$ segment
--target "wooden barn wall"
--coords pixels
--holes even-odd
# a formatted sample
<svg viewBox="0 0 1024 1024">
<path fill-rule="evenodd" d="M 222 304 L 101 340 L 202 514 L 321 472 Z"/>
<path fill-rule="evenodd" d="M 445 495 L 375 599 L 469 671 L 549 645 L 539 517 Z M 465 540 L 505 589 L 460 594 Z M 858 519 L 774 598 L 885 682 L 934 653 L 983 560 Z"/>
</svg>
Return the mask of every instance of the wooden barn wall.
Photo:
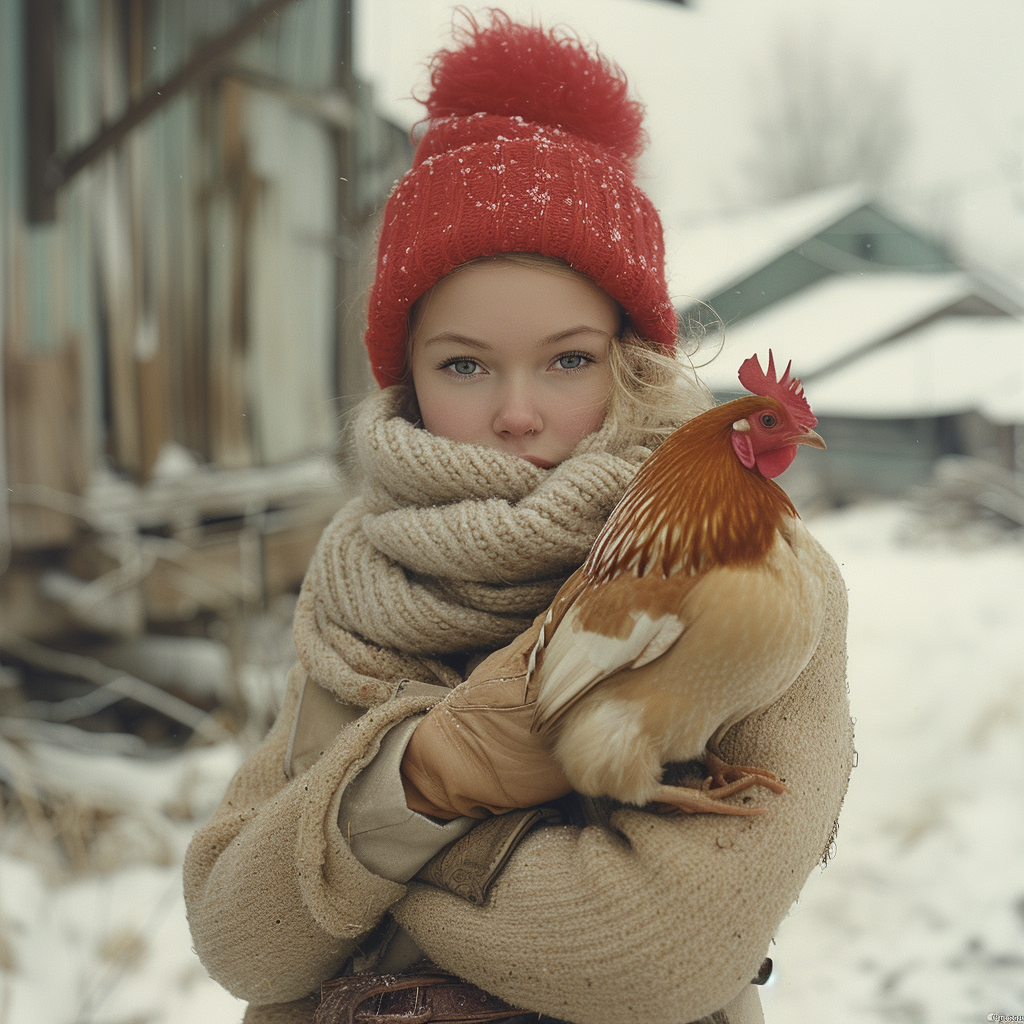
<svg viewBox="0 0 1024 1024">
<path fill-rule="evenodd" d="M 250 434 L 261 462 L 283 462 L 313 447 L 330 448 L 335 432 L 333 409 L 334 263 L 331 227 L 337 214 L 333 184 L 335 157 L 332 141 L 322 126 L 292 114 L 281 100 L 270 94 L 250 93 L 246 98 L 245 118 L 252 172 L 258 184 L 249 241 L 251 259 L 247 295 L 250 394 L 254 416 Z"/>
<path fill-rule="evenodd" d="M 338 93 L 338 5 L 331 0 L 302 0 L 241 46 L 215 77 L 174 99 L 133 132 L 126 143 L 75 177 L 59 194 L 57 222 L 30 226 L 24 217 L 23 5 L 31 0 L 0 2 L 0 242 L 4 469 L 16 498 L 0 519 L 0 545 L 7 533 L 17 550 L 68 544 L 77 521 L 54 510 L 53 494 L 80 494 L 92 473 L 107 468 L 144 484 L 169 441 L 222 468 L 273 465 L 332 448 L 340 396 L 362 395 L 370 384 L 351 311 L 366 281 L 372 212 L 409 159 L 406 141 L 372 114 L 369 90 L 358 90 L 354 115 L 364 138 L 346 136 L 344 104 L 317 103 Z M 58 144 L 67 151 L 89 139 L 146 88 L 171 76 L 203 42 L 229 27 L 256 0 L 65 0 L 60 6 L 57 89 Z M 358 195 L 349 183 L 361 171 L 366 173 Z"/>
<path fill-rule="evenodd" d="M 91 222 L 93 182 L 84 177 L 73 182 L 62 192 L 57 223 L 27 226 L 24 217 L 23 9 L 21 3 L 0 2 L 0 207 L 4 294 L 0 341 L 2 357 L 6 487 L 27 492 L 78 492 L 85 483 L 99 443 L 98 318 Z M 62 137 L 74 142 L 90 134 L 97 122 L 88 102 L 92 90 L 81 85 L 95 67 L 86 32 L 79 32 L 75 18 L 81 5 L 68 0 L 69 31 L 64 42 L 58 115 Z M 75 535 L 75 520 L 48 507 L 13 504 L 4 511 L 13 547 L 40 547 L 67 542 Z"/>
<path fill-rule="evenodd" d="M 170 368 L 179 398 L 172 406 L 173 439 L 225 468 L 282 462 L 329 446 L 334 432 L 335 288 L 332 251 L 323 243 L 335 233 L 336 183 L 334 129 L 232 74 L 224 74 L 156 115 L 151 131 L 162 178 L 152 206 L 157 213 L 150 254 L 165 328 L 158 334 L 182 339 Z M 311 93 L 333 89 L 336 73 L 336 6 L 327 0 L 303 0 L 237 50 L 231 65 L 261 71 L 270 79 Z M 150 5 L 151 81 L 163 80 L 186 59 L 198 40 L 225 30 L 251 3 L 200 4 L 161 0 Z"/>
</svg>

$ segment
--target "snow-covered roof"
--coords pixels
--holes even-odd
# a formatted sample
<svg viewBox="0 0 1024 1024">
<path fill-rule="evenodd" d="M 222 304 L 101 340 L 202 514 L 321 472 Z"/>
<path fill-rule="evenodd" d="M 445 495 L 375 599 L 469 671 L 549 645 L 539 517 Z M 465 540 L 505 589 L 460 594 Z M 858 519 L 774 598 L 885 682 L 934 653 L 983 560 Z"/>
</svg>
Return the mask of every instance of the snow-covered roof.
<svg viewBox="0 0 1024 1024">
<path fill-rule="evenodd" d="M 816 414 L 872 418 L 895 418 L 946 415 L 976 410 L 999 423 L 1024 423 L 1024 320 L 1012 317 L 976 317 L 952 316 L 941 319 L 878 348 L 808 386 L 808 398 Z"/>
<path fill-rule="evenodd" d="M 715 392 L 741 392 L 736 376 L 740 363 L 756 351 L 765 367 L 769 348 L 773 350 L 779 373 L 791 359 L 794 373 L 804 379 L 903 331 L 977 293 L 978 289 L 968 275 L 957 273 L 943 274 L 895 272 L 831 276 L 725 330 L 724 346 L 714 361 L 701 369 L 704 353 L 700 350 L 694 358 L 701 379 Z M 707 342 L 709 349 L 714 342 L 714 335 Z"/>
<path fill-rule="evenodd" d="M 869 202 L 868 194 L 861 186 L 852 185 L 812 193 L 784 203 L 729 217 L 718 217 L 696 225 L 665 225 L 666 264 L 669 292 L 678 307 L 686 306 L 692 298 L 708 299 L 821 232 L 840 219 Z"/>
</svg>

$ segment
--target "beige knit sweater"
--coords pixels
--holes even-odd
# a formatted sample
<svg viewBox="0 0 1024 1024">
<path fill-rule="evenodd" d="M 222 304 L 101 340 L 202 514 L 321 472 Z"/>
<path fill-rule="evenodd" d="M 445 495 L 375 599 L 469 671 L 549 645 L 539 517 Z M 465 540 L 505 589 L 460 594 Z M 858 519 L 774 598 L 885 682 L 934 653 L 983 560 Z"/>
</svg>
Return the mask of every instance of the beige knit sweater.
<svg viewBox="0 0 1024 1024">
<path fill-rule="evenodd" d="M 450 653 L 498 648 L 520 632 L 581 558 L 645 452 L 607 426 L 550 472 L 490 451 L 433 438 L 401 417 L 401 396 L 388 390 L 369 403 L 356 424 L 358 454 L 366 475 L 362 497 L 341 512 L 322 540 L 300 599 L 295 636 L 303 664 L 293 669 L 281 715 L 264 742 L 241 767 L 213 818 L 193 839 L 185 864 L 185 896 L 196 949 L 213 978 L 251 1004 L 246 1021 L 309 1022 L 320 983 L 340 969 L 388 909 L 433 960 L 513 1004 L 583 1024 L 666 1024 L 693 1021 L 725 1005 L 747 1005 L 745 1020 L 760 1017 L 749 985 L 779 924 L 828 846 L 852 767 L 853 747 L 845 679 L 846 597 L 838 569 L 830 579 L 828 619 L 820 647 L 796 683 L 769 709 L 729 730 L 721 749 L 735 763 L 754 763 L 775 771 L 790 787 L 762 817 L 662 816 L 626 807 L 613 813 L 610 828 L 561 826 L 537 829 L 518 848 L 482 907 L 421 883 L 403 885 L 372 875 L 353 857 L 337 824 L 340 798 L 393 724 L 432 705 L 436 697 L 393 696 L 402 677 L 453 685 L 460 677 L 441 659 Z M 342 700 L 367 708 L 305 772 L 291 779 L 287 746 L 307 674 Z"/>
</svg>

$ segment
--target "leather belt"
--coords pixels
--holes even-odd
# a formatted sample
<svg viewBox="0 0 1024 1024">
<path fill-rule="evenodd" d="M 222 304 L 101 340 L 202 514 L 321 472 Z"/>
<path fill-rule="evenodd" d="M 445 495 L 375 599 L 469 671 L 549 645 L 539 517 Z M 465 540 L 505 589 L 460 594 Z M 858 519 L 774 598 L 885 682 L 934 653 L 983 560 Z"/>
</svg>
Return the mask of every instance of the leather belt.
<svg viewBox="0 0 1024 1024">
<path fill-rule="evenodd" d="M 456 1024 L 485 1024 L 512 1020 L 522 1016 L 523 1012 L 469 983 L 465 982 L 428 961 L 421 961 L 398 975 L 358 974 L 325 981 L 321 989 L 321 1002 L 313 1018 L 314 1024 Z"/>
</svg>

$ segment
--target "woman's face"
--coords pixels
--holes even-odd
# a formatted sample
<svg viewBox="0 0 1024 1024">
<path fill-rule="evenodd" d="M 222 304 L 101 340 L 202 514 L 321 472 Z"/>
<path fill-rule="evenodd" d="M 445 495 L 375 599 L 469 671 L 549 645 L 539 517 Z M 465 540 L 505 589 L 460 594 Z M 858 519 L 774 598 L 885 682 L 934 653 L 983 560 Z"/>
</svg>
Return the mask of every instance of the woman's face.
<svg viewBox="0 0 1024 1024">
<path fill-rule="evenodd" d="M 414 319 L 410 342 L 413 383 L 424 427 L 434 435 L 502 450 L 548 469 L 567 458 L 579 441 L 602 425 L 612 382 L 609 348 L 621 325 L 617 304 L 584 275 L 501 261 L 475 264 L 446 276 L 424 297 Z"/>
</svg>

